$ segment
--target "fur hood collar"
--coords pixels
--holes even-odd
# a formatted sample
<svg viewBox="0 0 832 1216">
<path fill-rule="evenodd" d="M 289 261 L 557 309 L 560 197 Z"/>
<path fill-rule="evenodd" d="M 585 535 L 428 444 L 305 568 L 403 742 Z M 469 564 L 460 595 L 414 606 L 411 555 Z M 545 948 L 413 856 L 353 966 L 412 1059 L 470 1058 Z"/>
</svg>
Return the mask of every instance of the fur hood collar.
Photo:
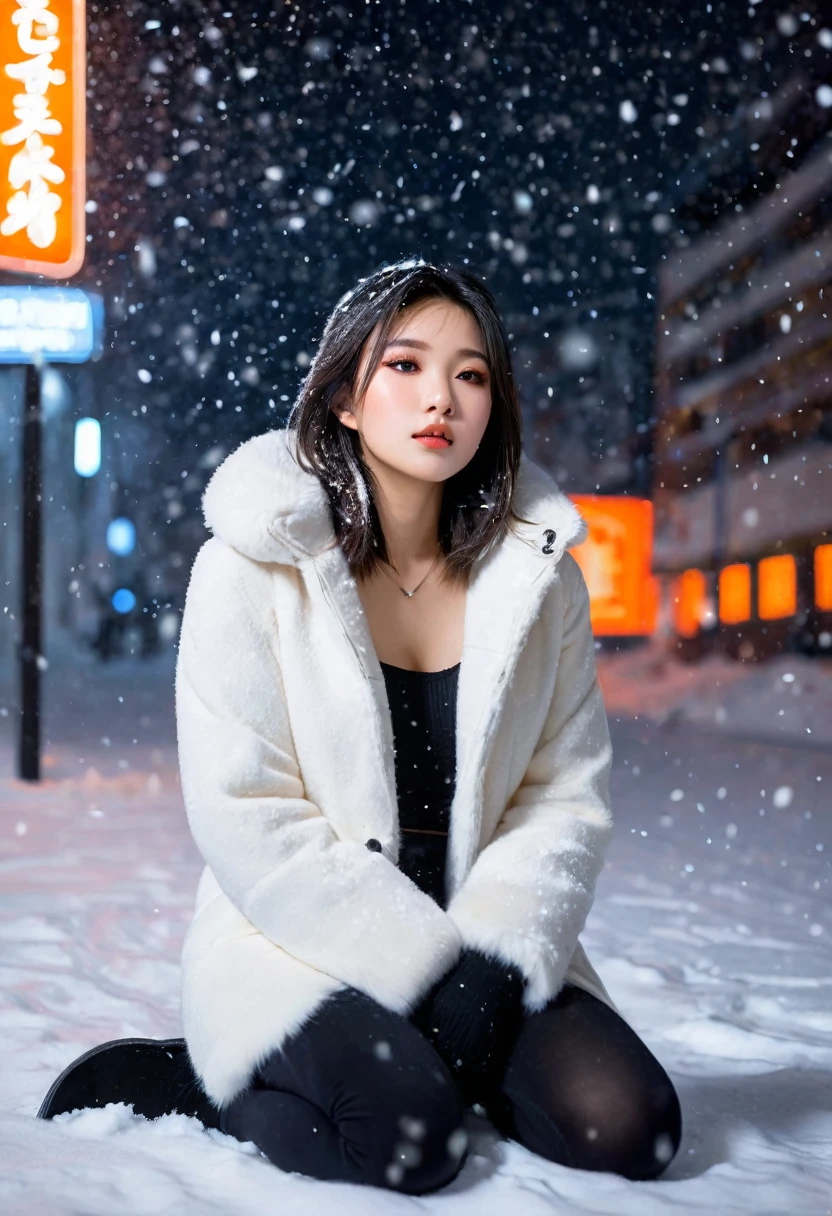
<svg viewBox="0 0 832 1216">
<path fill-rule="evenodd" d="M 296 461 L 296 435 L 289 427 L 270 430 L 247 440 L 230 453 L 215 470 L 201 498 L 205 523 L 212 533 L 246 556 L 262 562 L 298 565 L 337 544 L 328 499 L 316 476 L 305 472 Z M 522 453 L 516 495 L 516 511 L 533 523 L 518 525 L 518 538 L 539 552 L 563 551 L 584 541 L 588 527 L 574 504 L 560 491 L 552 477 Z"/>
</svg>

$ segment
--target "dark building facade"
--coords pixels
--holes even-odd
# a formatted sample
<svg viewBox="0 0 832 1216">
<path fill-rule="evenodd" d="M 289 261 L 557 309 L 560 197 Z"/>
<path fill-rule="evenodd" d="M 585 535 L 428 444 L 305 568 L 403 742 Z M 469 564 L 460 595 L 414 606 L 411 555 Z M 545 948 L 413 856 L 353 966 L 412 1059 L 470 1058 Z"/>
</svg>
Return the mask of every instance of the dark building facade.
<svg viewBox="0 0 832 1216">
<path fill-rule="evenodd" d="M 666 621 L 684 654 L 700 655 L 716 644 L 738 659 L 758 658 L 789 647 L 832 654 L 832 324 L 829 317 L 832 281 L 832 112 L 824 86 L 807 72 L 794 75 L 774 96 L 751 103 L 711 150 L 705 150 L 679 182 L 678 218 L 689 239 L 667 254 L 660 274 L 656 374 L 656 421 L 653 487 L 656 526 L 654 568 L 661 581 Z"/>
</svg>

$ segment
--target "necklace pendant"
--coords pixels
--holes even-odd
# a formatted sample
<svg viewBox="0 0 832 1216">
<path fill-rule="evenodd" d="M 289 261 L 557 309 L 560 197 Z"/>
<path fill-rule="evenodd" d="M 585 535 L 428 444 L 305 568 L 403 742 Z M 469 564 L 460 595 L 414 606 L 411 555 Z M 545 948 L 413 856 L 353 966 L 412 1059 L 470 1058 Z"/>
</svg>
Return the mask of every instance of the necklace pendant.
<svg viewBox="0 0 832 1216">
<path fill-rule="evenodd" d="M 403 594 L 409 598 L 413 596 L 414 592 L 411 591 L 409 592 L 402 588 Z"/>
</svg>

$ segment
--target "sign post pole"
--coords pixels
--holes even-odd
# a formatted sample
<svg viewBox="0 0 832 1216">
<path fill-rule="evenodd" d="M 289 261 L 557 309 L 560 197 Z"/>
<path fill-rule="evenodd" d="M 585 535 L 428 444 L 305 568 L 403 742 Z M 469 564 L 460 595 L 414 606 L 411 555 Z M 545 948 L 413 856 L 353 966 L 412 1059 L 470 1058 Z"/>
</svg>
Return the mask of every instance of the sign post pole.
<svg viewBox="0 0 832 1216">
<path fill-rule="evenodd" d="M 41 372 L 46 363 L 79 363 L 102 354 L 103 298 L 76 288 L 0 286 L 0 363 L 25 366 L 25 394 L 22 423 L 22 479 L 20 637 L 20 731 L 17 774 L 24 780 L 40 780 L 40 672 L 43 665 L 42 626 L 42 530 L 43 497 L 42 452 L 43 419 L 41 396 Z"/>
<path fill-rule="evenodd" d="M 0 271 L 67 281 L 81 269 L 85 257 L 86 69 L 86 29 L 85 0 L 20 0 L 0 8 Z M 0 363 L 24 363 L 26 381 L 22 445 L 21 627 L 20 648 L 21 701 L 18 770 L 23 779 L 40 780 L 40 667 L 42 660 L 42 461 L 41 367 L 46 360 L 78 362 L 89 357 L 100 324 L 101 302 L 75 289 L 2 287 L 0 299 Z"/>
<path fill-rule="evenodd" d="M 18 774 L 21 779 L 36 781 L 40 779 L 40 748 L 41 742 L 40 667 L 42 647 L 42 427 L 40 369 L 34 362 L 25 367 L 26 376 L 22 443 L 21 632 L 20 653 L 20 720 Z"/>
</svg>

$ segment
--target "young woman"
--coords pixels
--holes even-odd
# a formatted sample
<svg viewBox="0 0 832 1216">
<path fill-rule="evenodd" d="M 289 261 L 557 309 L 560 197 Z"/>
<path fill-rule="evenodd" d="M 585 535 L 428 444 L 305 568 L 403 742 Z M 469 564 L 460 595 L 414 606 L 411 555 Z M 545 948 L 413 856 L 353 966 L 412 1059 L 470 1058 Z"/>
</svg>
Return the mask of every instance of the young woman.
<svg viewBox="0 0 832 1216">
<path fill-rule="evenodd" d="M 506 337 L 491 293 L 471 271 L 414 260 L 381 268 L 340 299 L 286 426 L 247 440 L 218 467 L 204 495 L 205 521 L 213 533 L 195 558 L 184 611 L 176 677 L 177 728 L 184 799 L 193 836 L 206 862 L 182 956 L 184 1041 L 128 1041 L 98 1048 L 45 1102 L 45 1118 L 74 1099 L 131 1101 L 140 1113 L 183 1109 L 256 1146 L 281 1169 L 422 1194 L 455 1178 L 466 1156 L 465 1109 L 477 1104 L 500 1131 L 554 1162 L 643 1180 L 659 1176 L 679 1148 L 682 1112 L 670 1077 L 616 1008 L 579 942 L 612 832 L 608 785 L 612 749 L 595 664 L 586 586 L 568 549 L 585 537 L 583 520 L 552 479 L 521 452 L 521 419 Z"/>
</svg>

